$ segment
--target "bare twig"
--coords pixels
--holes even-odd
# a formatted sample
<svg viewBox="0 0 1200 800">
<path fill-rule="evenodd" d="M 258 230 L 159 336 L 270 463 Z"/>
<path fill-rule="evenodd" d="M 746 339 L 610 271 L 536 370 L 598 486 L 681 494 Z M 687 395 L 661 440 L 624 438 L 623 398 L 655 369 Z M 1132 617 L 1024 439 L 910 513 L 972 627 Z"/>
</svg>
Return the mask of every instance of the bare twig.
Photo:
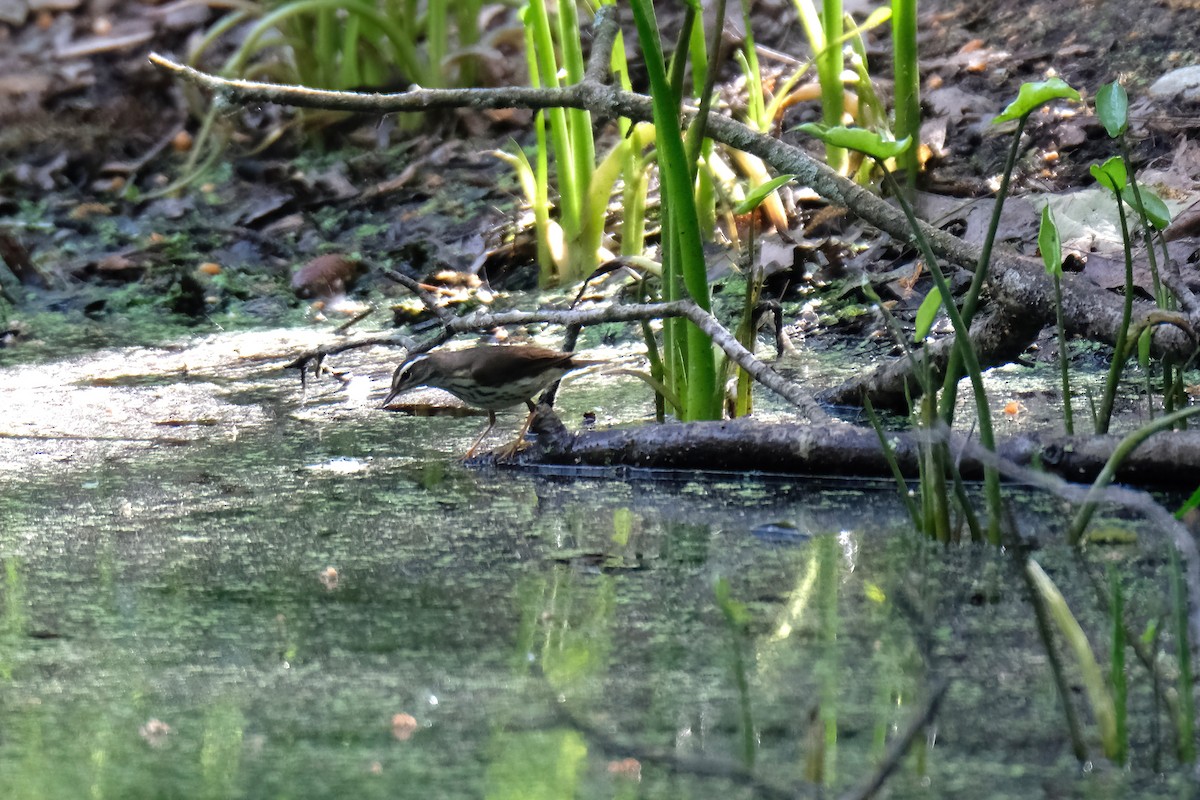
<svg viewBox="0 0 1200 800">
<path fill-rule="evenodd" d="M 340 335 L 344 335 L 355 325 L 373 314 L 377 308 L 371 305 L 334 329 L 334 333 Z"/>
<path fill-rule="evenodd" d="M 283 369 L 298 369 L 303 372 L 311 362 L 315 362 L 319 364 L 325 357 L 360 348 L 375 346 L 402 347 L 412 351 L 416 346 L 415 341 L 410 337 L 399 334 L 390 334 L 379 336 L 372 336 L 345 341 L 321 347 L 303 354 L 292 361 L 284 365 Z"/>
<path fill-rule="evenodd" d="M 314 372 L 318 374 L 322 363 L 327 356 L 371 346 L 402 347 L 411 354 L 426 351 L 450 338 L 449 326 L 455 318 L 448 310 L 438 304 L 435 298 L 415 280 L 394 270 L 382 270 L 385 276 L 411 290 L 428 310 L 442 322 L 444 332 L 440 337 L 434 337 L 419 344 L 410 337 L 398 334 L 360 338 L 321 347 L 303 354 L 285 365 L 283 369 L 298 369 L 301 373 L 301 381 L 305 381 L 305 371 L 310 363 L 314 365 Z M 372 312 L 368 311 L 337 329 L 337 333 Z"/>
<path fill-rule="evenodd" d="M 583 80 L 587 82 L 602 84 L 606 82 L 613 49 L 619 29 L 616 23 L 616 6 L 602 6 L 597 9 L 593 23 L 593 41 Z"/>
<path fill-rule="evenodd" d="M 690 758 L 676 753 L 631 742 L 623 742 L 573 713 L 555 696 L 547 696 L 548 705 L 554 717 L 568 727 L 579 732 L 600 750 L 613 757 L 633 757 L 640 763 L 655 763 L 671 772 L 705 778 L 720 778 L 752 789 L 755 797 L 771 800 L 794 800 L 798 797 L 811 796 L 815 793 L 807 787 L 786 789 L 767 782 L 738 764 L 720 762 L 710 757 Z M 531 673 L 543 681 L 547 689 L 552 688 L 539 663 L 531 665 Z"/>
<path fill-rule="evenodd" d="M 410 354 L 426 351 L 449 339 L 454 334 L 486 330 L 501 326 L 546 323 L 571 327 L 613 322 L 623 322 L 658 319 L 669 317 L 685 317 L 710 336 L 714 343 L 758 382 L 794 405 L 813 423 L 834 424 L 838 421 L 831 418 L 802 386 L 785 378 L 746 349 L 714 316 L 691 301 L 684 300 L 668 303 L 619 305 L 584 309 L 490 312 L 478 310 L 458 318 L 443 310 L 438 316 L 444 327 L 439 335 L 419 343 L 408 337 L 395 335 L 360 339 L 323 347 L 300 356 L 284 367 L 303 369 L 313 360 L 319 361 L 326 356 L 362 347 L 378 345 L 406 347 Z"/>
<path fill-rule="evenodd" d="M 1191 290 L 1181 275 L 1177 261 L 1169 256 L 1164 261 L 1160 274 L 1163 282 L 1178 299 L 1181 307 L 1187 313 L 1189 320 L 1194 328 L 1200 328 L 1200 301 Z"/>
<path fill-rule="evenodd" d="M 387 269 L 383 271 L 384 276 L 405 287 L 414 293 L 430 313 L 434 315 L 443 325 L 449 327 L 455 316 L 443 306 L 437 303 L 436 299 L 416 280 L 395 270 Z"/>
<path fill-rule="evenodd" d="M 616 16 L 606 12 L 597 16 L 593 52 L 583 81 L 563 88 L 416 89 L 396 94 L 363 94 L 327 91 L 238 80 L 227 80 L 192 69 L 155 53 L 149 57 L 154 64 L 215 93 L 220 102 L 267 102 L 380 115 L 445 108 L 579 108 L 612 117 L 624 117 L 637 121 L 653 121 L 652 103 L 648 97 L 620 90 L 603 82 L 603 73 L 616 32 Z M 798 147 L 763 134 L 718 113 L 707 114 L 706 134 L 715 140 L 758 157 L 781 172 L 788 172 L 831 202 L 851 208 L 861 218 L 901 240 L 915 241 L 905 217 L 881 198 L 837 174 Z M 1120 320 L 1120 304 L 1112 294 L 1076 275 L 1065 275 L 1064 318 L 1072 333 L 1114 343 Z M 997 249 L 990 269 L 995 290 L 1007 292 L 1024 305 L 1052 308 L 1052 287 L 1039 261 Z M 936 255 L 971 270 L 979 261 L 979 248 L 922 222 L 922 230 Z M 1154 333 L 1155 350 L 1185 357 L 1189 351 L 1187 340 L 1175 331 L 1160 329 Z M 697 111 L 685 109 L 684 118 L 693 118 Z"/>
<path fill-rule="evenodd" d="M 876 794 L 899 765 L 901 760 L 907 753 L 916 737 L 930 724 L 936 715 L 942 699 L 949 685 L 948 678 L 941 678 L 931 689 L 928 697 L 917 713 L 911 718 L 902 732 L 892 742 L 885 756 L 872 775 L 858 787 L 843 794 L 839 800 L 867 800 Z"/>
<path fill-rule="evenodd" d="M 463 317 L 455 318 L 447 328 L 456 333 L 508 325 L 519 325 L 540 322 L 569 326 L 677 317 L 685 317 L 708 335 L 716 345 L 758 382 L 794 405 L 812 422 L 826 424 L 836 423 L 802 386 L 783 377 L 749 351 L 711 314 L 688 299 L 666 303 L 621 305 L 578 310 L 562 310 L 514 311 L 495 313 L 476 311 Z"/>
</svg>

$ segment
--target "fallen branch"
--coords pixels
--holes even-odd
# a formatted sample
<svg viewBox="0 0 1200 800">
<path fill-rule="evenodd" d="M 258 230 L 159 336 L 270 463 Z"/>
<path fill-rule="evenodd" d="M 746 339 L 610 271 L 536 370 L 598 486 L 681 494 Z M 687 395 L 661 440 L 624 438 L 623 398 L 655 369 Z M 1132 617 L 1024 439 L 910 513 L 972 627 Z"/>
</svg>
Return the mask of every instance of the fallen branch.
<svg viewBox="0 0 1200 800">
<path fill-rule="evenodd" d="M 545 323 L 569 327 L 678 317 L 687 318 L 708 335 L 716 346 L 755 380 L 795 406 L 812 422 L 827 425 L 836 423 L 802 386 L 785 378 L 749 351 L 711 314 L 688 299 L 666 303 L 638 304 L 605 306 L 583 309 L 545 309 L 534 311 L 493 312 L 478 310 L 460 317 L 444 316 L 442 333 L 421 343 L 396 335 L 366 337 L 323 347 L 300 356 L 284 367 L 303 370 L 310 363 L 320 363 L 327 356 L 357 348 L 377 345 L 405 347 L 409 353 L 423 352 L 445 341 L 455 334 L 490 330 L 500 326 Z"/>
<path fill-rule="evenodd" d="M 727 470 L 809 475 L 890 478 L 892 474 L 873 430 L 863 426 L 767 422 L 743 417 L 735 420 L 683 423 L 569 433 L 550 422 L 548 427 L 536 420 L 532 429 L 540 434 L 541 456 L 535 460 L 529 452 L 523 464 L 535 463 L 680 470 Z M 998 463 L 1016 470 L 1026 470 L 1037 462 L 1048 473 L 1073 482 L 1092 482 L 1123 437 L 1115 436 L 1022 435 L 997 444 Z M 1114 480 L 1125 484 L 1158 488 L 1195 489 L 1195 476 L 1200 473 L 1200 431 L 1178 431 L 1155 434 L 1122 463 Z M 903 475 L 914 480 L 919 476 L 920 448 L 933 437 L 927 432 L 890 431 L 886 435 Z M 987 450 L 971 442 L 958 465 L 963 478 L 982 477 Z M 1032 482 L 1022 471 L 1013 473 L 1016 480 Z M 963 448 L 964 442 L 955 436 L 954 448 Z"/>
<path fill-rule="evenodd" d="M 551 465 L 554 470 L 599 468 L 628 476 L 630 470 L 743 471 L 806 475 L 891 478 L 892 474 L 874 431 L 861 427 L 766 423 L 751 418 L 569 433 L 558 418 L 541 407 L 530 428 L 539 435 L 539 446 L 521 454 L 520 466 Z M 1036 487 L 1077 506 L 1095 499 L 1139 513 L 1151 523 L 1150 529 L 1166 536 L 1180 554 L 1190 598 L 1188 619 L 1194 641 L 1200 641 L 1200 550 L 1188 529 L 1147 492 L 1127 487 L 1194 490 L 1196 474 L 1200 474 L 1200 431 L 1173 431 L 1154 434 L 1122 462 L 1113 479 L 1127 486 L 1106 485 L 1092 497 L 1090 483 L 1098 476 L 1124 436 L 1020 436 L 1000 443 L 993 454 L 976 442 L 942 428 L 936 431 L 890 432 L 886 436 L 904 477 L 918 479 L 922 446 L 948 436 L 952 451 L 962 454 L 957 466 L 964 478 L 981 477 L 985 466 L 994 466 L 1007 480 Z"/>
<path fill-rule="evenodd" d="M 986 369 L 1012 363 L 1025 351 L 1051 319 L 1049 309 L 1034 305 L 1022 306 L 1017 298 L 1005 295 L 996 299 L 991 310 L 972 325 L 970 338 L 982 368 Z M 865 394 L 876 407 L 907 413 L 911 401 L 922 393 L 919 381 L 914 379 L 913 362 L 907 358 L 900 358 L 880 364 L 816 395 L 819 401 L 834 405 L 858 405 Z M 944 378 L 947 362 L 956 343 L 953 336 L 928 343 L 912 355 L 918 365 L 930 358 L 934 383 L 940 385 Z"/>
<path fill-rule="evenodd" d="M 417 89 L 395 94 L 358 94 L 219 78 L 152 53 L 151 62 L 213 92 L 220 103 L 270 102 L 300 107 L 328 109 L 378 115 L 455 108 L 495 109 L 568 107 L 589 110 L 596 114 L 649 122 L 653 119 L 651 99 L 603 83 L 605 57 L 616 31 L 615 11 L 605 6 L 597 13 L 595 47 L 583 81 L 562 88 Z M 706 132 L 712 139 L 759 157 L 778 171 L 795 174 L 799 181 L 833 203 L 846 206 L 862 219 L 905 242 L 914 242 L 905 217 L 884 200 L 826 167 L 799 147 L 765 135 L 720 114 L 710 112 L 706 119 Z M 1063 317 L 1069 332 L 1093 340 L 1115 343 L 1122 310 L 1117 298 L 1080 275 L 1064 275 Z M 1052 309 L 1053 290 L 1040 262 L 999 248 L 994 253 L 990 272 L 993 295 L 1008 295 L 1010 308 L 1022 297 L 1027 308 Z M 922 229 L 938 257 L 971 270 L 979 261 L 979 248 L 922 222 Z M 1155 330 L 1154 347 L 1159 355 L 1169 353 L 1182 360 L 1192 351 L 1189 341 L 1178 331 L 1161 327 Z M 1139 302 L 1135 315 L 1145 316 L 1153 307 Z"/>
<path fill-rule="evenodd" d="M 492 327 L 543 322 L 567 326 L 654 319 L 666 317 L 685 317 L 710 337 L 714 344 L 756 381 L 777 394 L 797 408 L 813 423 L 828 424 L 836 423 L 802 386 L 785 378 L 750 352 L 711 314 L 688 299 L 667 303 L 611 306 L 582 310 L 542 310 L 530 312 L 515 311 L 495 313 L 477 311 L 455 320 L 450 330 L 457 332 L 488 329 Z"/>
</svg>

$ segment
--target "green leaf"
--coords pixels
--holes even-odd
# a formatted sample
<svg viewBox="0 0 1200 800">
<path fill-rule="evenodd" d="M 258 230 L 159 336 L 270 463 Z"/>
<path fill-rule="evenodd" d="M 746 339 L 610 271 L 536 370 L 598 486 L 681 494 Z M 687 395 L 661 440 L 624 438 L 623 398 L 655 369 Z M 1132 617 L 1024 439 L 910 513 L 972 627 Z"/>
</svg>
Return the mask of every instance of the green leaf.
<svg viewBox="0 0 1200 800">
<path fill-rule="evenodd" d="M 1144 370 L 1149 368 L 1151 352 L 1152 334 L 1152 329 L 1148 327 L 1143 329 L 1138 339 L 1138 362 L 1140 367 Z"/>
<path fill-rule="evenodd" d="M 754 210 L 776 189 L 792 181 L 796 176 L 792 174 L 783 174 L 753 189 L 741 203 L 734 209 L 734 213 L 738 215 L 747 214 Z"/>
<path fill-rule="evenodd" d="M 1049 204 L 1043 207 L 1038 237 L 1038 245 L 1047 274 L 1053 277 L 1062 277 L 1062 259 L 1060 235 Z"/>
<path fill-rule="evenodd" d="M 1019 88 L 1018 96 L 1001 114 L 994 118 L 993 123 L 998 124 L 1023 117 L 1042 105 L 1054 99 L 1069 99 L 1077 102 L 1081 100 L 1080 93 L 1059 78 L 1052 78 L 1046 81 L 1025 83 Z"/>
<path fill-rule="evenodd" d="M 858 151 L 880 161 L 895 157 L 908 149 L 911 144 L 911 136 L 898 141 L 886 140 L 881 134 L 861 128 L 850 128 L 842 126 L 831 127 L 816 123 L 806 123 L 794 129 L 807 133 L 830 145 Z"/>
<path fill-rule="evenodd" d="M 630 0 L 640 47 L 651 87 L 663 208 L 663 222 L 667 229 L 663 237 L 668 246 L 664 250 L 665 283 L 670 293 L 678 291 L 680 278 L 688 294 L 704 310 L 711 309 L 711 292 L 707 281 L 706 264 L 690 166 L 679 125 L 679 98 L 668 76 L 652 0 Z M 669 369 L 686 364 L 671 376 L 686 388 L 683 420 L 720 418 L 721 399 L 716 376 L 717 369 L 711 339 L 694 324 L 687 323 L 671 327 L 672 352 Z"/>
<path fill-rule="evenodd" d="M 1122 191 L 1127 182 L 1127 173 L 1123 160 L 1118 156 L 1113 156 L 1101 164 L 1093 164 L 1090 168 L 1091 175 L 1103 186 L 1118 194 Z"/>
<path fill-rule="evenodd" d="M 491 154 L 508 164 L 516 174 L 520 185 L 526 197 L 526 201 L 532 206 L 536 205 L 537 197 L 535 172 L 526 154 L 515 140 L 510 139 L 509 144 L 513 152 L 502 150 L 493 150 Z"/>
<path fill-rule="evenodd" d="M 920 305 L 916 316 L 914 337 L 917 342 L 923 341 L 928 335 L 938 312 L 942 306 L 942 299 L 941 294 L 935 286 L 927 295 Z"/>
<path fill-rule="evenodd" d="M 1177 519 L 1181 519 L 1189 512 L 1200 507 L 1200 488 L 1199 486 L 1189 498 L 1180 508 L 1175 515 Z"/>
<path fill-rule="evenodd" d="M 844 34 L 843 39 L 848 39 L 861 33 L 872 29 L 890 20 L 892 15 L 892 9 L 889 7 L 882 7 L 874 10 L 861 25 Z"/>
<path fill-rule="evenodd" d="M 1115 81 L 1101 87 L 1097 93 L 1095 103 L 1097 115 L 1111 138 L 1118 138 L 1124 134 L 1128 127 L 1128 99 L 1127 94 L 1121 84 Z"/>
<path fill-rule="evenodd" d="M 1100 731 L 1100 737 L 1106 756 L 1111 757 L 1118 750 L 1116 712 L 1111 691 L 1095 658 L 1094 652 L 1082 628 L 1071 611 L 1063 595 L 1036 561 L 1030 559 L 1026 565 L 1026 570 L 1046 606 L 1050 616 L 1076 660 L 1082 684 L 1092 709 L 1093 716 Z"/>
<path fill-rule="evenodd" d="M 733 599 L 732 593 L 728 579 L 721 577 L 714 583 L 714 591 L 716 602 L 730 624 L 737 627 L 743 627 L 749 623 L 751 618 L 748 610 L 745 605 Z"/>
<path fill-rule="evenodd" d="M 1139 185 L 1138 192 L 1143 203 L 1139 204 L 1131 186 L 1126 186 L 1122 191 L 1122 197 L 1125 201 L 1134 211 L 1144 215 L 1147 221 L 1157 230 L 1163 230 L 1171 223 L 1171 214 L 1165 203 L 1153 192 Z"/>
</svg>

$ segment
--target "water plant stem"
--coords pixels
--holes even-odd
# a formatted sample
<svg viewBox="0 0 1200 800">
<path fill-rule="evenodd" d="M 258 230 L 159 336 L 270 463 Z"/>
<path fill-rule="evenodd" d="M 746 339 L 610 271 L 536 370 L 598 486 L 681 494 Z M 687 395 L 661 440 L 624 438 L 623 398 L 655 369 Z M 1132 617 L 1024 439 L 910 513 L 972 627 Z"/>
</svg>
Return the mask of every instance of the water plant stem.
<svg viewBox="0 0 1200 800">
<path fill-rule="evenodd" d="M 731 664 L 737 688 L 741 715 L 742 751 L 743 764 L 748 769 L 752 769 L 756 760 L 757 740 L 753 720 L 750 690 L 744 655 L 746 643 L 746 629 L 750 614 L 743 604 L 733 599 L 728 579 L 721 577 L 714 586 L 715 600 L 725 619 L 730 636 Z"/>
<path fill-rule="evenodd" d="M 1055 299 L 1056 327 L 1059 349 L 1059 361 L 1062 389 L 1062 397 L 1065 432 L 1069 435 L 1074 435 L 1073 412 L 1070 390 L 1068 349 L 1062 307 L 1062 297 L 1061 276 L 1055 273 L 1053 280 Z"/>
<path fill-rule="evenodd" d="M 699 106 L 698 113 L 689 126 L 686 135 L 685 145 L 688 164 L 693 166 L 699 163 L 702 153 L 707 121 L 715 86 L 716 72 L 707 68 L 707 57 L 701 63 L 702 49 L 698 47 L 693 50 L 693 59 L 694 73 L 703 63 L 704 75 L 703 84 L 699 94 Z M 723 28 L 722 24 L 715 24 L 707 47 L 710 52 L 717 53 L 721 45 Z M 716 20 L 724 20 L 726 5 L 726 0 L 718 0 L 715 6 Z"/>
<path fill-rule="evenodd" d="M 1104 488 L 1111 482 L 1122 462 L 1127 458 L 1148 438 L 1155 433 L 1173 427 L 1177 422 L 1200 413 L 1200 406 L 1192 406 L 1161 417 L 1125 436 L 1115 448 L 1099 474 L 1095 479 L 1068 532 L 1067 541 L 1073 545 L 1078 544 L 1097 507 Z"/>
<path fill-rule="evenodd" d="M 897 486 L 902 501 L 915 528 L 920 529 L 924 528 L 921 512 L 917 506 L 909 489 L 908 483 L 901 470 L 892 445 L 888 439 L 869 396 L 864 393 L 863 398 L 863 407 L 870 423 L 880 441 L 881 449 Z"/>
<path fill-rule="evenodd" d="M 1020 570 L 1026 584 L 1034 612 L 1037 629 L 1049 662 L 1053 678 L 1061 701 L 1074 756 L 1081 765 L 1088 760 L 1088 751 L 1077 712 L 1072 702 L 1073 692 L 1070 681 L 1066 677 L 1062 658 L 1054 643 L 1050 621 L 1050 614 L 1045 599 L 1039 590 L 1029 567 L 1031 561 L 1027 556 L 1023 559 L 1025 567 Z"/>
<path fill-rule="evenodd" d="M 970 285 L 963 301 L 961 312 L 964 321 L 968 328 L 972 322 L 987 274 L 1003 208 L 1018 155 L 1021 137 L 1028 118 L 1028 113 L 1019 118 L 1009 151 L 986 234 Z M 948 425 L 952 425 L 955 408 L 958 383 L 963 376 L 963 357 L 957 346 L 951 351 L 943 383 L 940 410 L 943 421 Z M 915 149 L 910 147 L 907 153 Z M 1057 305 L 1061 310 L 1061 302 Z"/>
<path fill-rule="evenodd" d="M 987 396 L 982 381 L 982 371 L 971 343 L 969 331 L 956 305 L 947 280 L 920 227 L 911 205 L 904 197 L 894 176 L 882 161 L 876 161 L 883 171 L 885 182 L 896 197 L 911 227 L 912 234 L 922 253 L 938 290 L 941 294 L 956 337 L 955 351 L 960 352 L 975 395 L 977 418 L 981 443 L 988 451 L 995 452 L 995 439 Z M 988 542 L 994 545 L 1001 544 L 1000 524 L 1002 512 L 1002 500 L 998 471 L 994 465 L 986 465 L 985 470 L 985 496 L 989 516 L 987 530 Z M 938 479 L 944 480 L 944 472 Z"/>
<path fill-rule="evenodd" d="M 650 81 L 664 209 L 664 227 L 669 234 L 664 236 L 664 279 L 668 300 L 674 299 L 672 282 L 680 280 L 693 301 L 706 313 L 711 309 L 711 302 L 698 215 L 692 188 L 691 171 L 687 162 L 680 125 L 680 99 L 669 84 L 651 0 L 632 0 L 632 7 L 641 47 Z M 720 418 L 721 407 L 712 342 L 704 332 L 690 323 L 684 323 L 687 372 L 684 420 L 715 419 Z M 673 360 L 682 354 L 669 352 L 667 370 L 675 369 Z"/>
<path fill-rule="evenodd" d="M 917 18 L 918 0 L 892 0 L 892 23 L 895 111 L 894 136 L 898 141 L 910 136 L 914 144 L 899 157 L 906 175 L 906 185 L 910 190 L 914 187 L 918 168 L 917 147 L 920 131 L 920 81 L 917 42 Z"/>
<path fill-rule="evenodd" d="M 843 26 L 841 0 L 823 0 L 822 13 L 818 15 L 814 0 L 793 0 L 816 63 L 822 101 L 822 118 L 827 126 L 841 126 L 844 107 L 844 86 L 841 79 L 843 41 L 840 36 Z M 826 141 L 826 164 L 838 174 L 845 174 L 848 159 L 846 148 Z M 834 39 L 829 38 L 829 30 L 836 30 L 838 34 Z M 837 23 L 831 23 L 830 16 L 832 12 L 837 19 Z"/>
<path fill-rule="evenodd" d="M 571 139 L 571 167 L 574 171 L 577 184 L 581 191 L 585 191 L 589 184 L 595 159 L 594 137 L 590 111 L 583 109 L 573 108 L 568 110 L 569 132 Z M 558 2 L 559 39 L 566 82 L 569 86 L 583 81 L 585 69 L 578 16 L 575 2 Z M 594 253 L 590 258 L 595 259 Z"/>
<path fill-rule="evenodd" d="M 1123 134 L 1120 138 L 1122 159 L 1129 177 L 1129 185 L 1144 237 L 1147 259 L 1151 274 L 1154 298 L 1160 308 L 1169 308 L 1169 299 L 1161 283 L 1153 243 L 1153 226 L 1150 222 L 1144 204 L 1140 187 L 1137 181 L 1126 137 Z"/>
<path fill-rule="evenodd" d="M 579 230 L 582 213 L 583 195 L 588 181 L 582 181 L 576 170 L 577 161 L 573 153 L 575 138 L 572 134 L 567 108 L 553 107 L 545 110 L 549 122 L 550 138 L 557 168 L 560 219 L 565 238 L 570 241 L 573 233 Z M 536 86 L 559 88 L 560 84 L 554 39 L 544 0 L 531 0 L 524 12 L 528 29 L 527 40 L 532 42 L 534 56 L 530 61 L 530 67 L 536 66 L 536 73 L 531 69 L 531 82 Z M 562 276 L 569 281 L 575 279 L 568 267 Z"/>
<path fill-rule="evenodd" d="M 1112 624 L 1111 631 L 1110 685 L 1112 689 L 1114 703 L 1117 745 L 1118 751 L 1113 761 L 1123 766 L 1128 761 L 1127 700 L 1128 690 L 1125 669 L 1125 648 L 1124 597 L 1119 575 L 1114 567 L 1110 563 L 1109 572 L 1111 592 L 1110 615 Z"/>
<path fill-rule="evenodd" d="M 1096 419 L 1095 433 L 1106 434 L 1109 429 L 1116 393 L 1127 356 L 1126 348 L 1133 307 L 1133 269 L 1131 245 L 1129 239 L 1128 224 L 1123 202 L 1118 191 L 1114 191 L 1117 203 L 1125 257 L 1125 280 L 1121 322 L 1117 332 L 1113 355 Z"/>
<path fill-rule="evenodd" d="M 1188 620 L 1190 607 L 1187 589 L 1183 577 L 1183 568 L 1177 548 L 1172 548 L 1170 565 L 1171 619 L 1175 639 L 1178 678 L 1179 712 L 1176 718 L 1176 737 L 1179 761 L 1190 765 L 1196 761 L 1194 686 L 1192 676 L 1191 651 Z"/>
</svg>

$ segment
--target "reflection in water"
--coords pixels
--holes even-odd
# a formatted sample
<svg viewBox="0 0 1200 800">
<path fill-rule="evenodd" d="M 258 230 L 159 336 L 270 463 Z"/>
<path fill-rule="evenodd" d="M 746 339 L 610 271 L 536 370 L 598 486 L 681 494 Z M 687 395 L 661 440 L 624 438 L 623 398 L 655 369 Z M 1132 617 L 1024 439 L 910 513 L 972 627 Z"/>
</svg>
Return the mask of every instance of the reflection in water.
<svg viewBox="0 0 1200 800">
<path fill-rule="evenodd" d="M 965 786 L 1001 782 L 1017 791 L 1072 776 L 1053 695 L 1019 591 L 1003 587 L 988 604 L 966 605 L 974 576 L 1001 557 L 976 547 L 944 552 L 912 537 L 890 488 L 731 479 L 643 483 L 545 480 L 506 472 L 475 473 L 420 452 L 395 456 L 393 419 L 377 427 L 320 439 L 278 437 L 148 454 L 144 460 L 12 485 L 3 500 L 0 660 L 0 790 L 6 798 L 178 796 L 361 797 L 757 797 L 816 784 L 838 792 L 868 776 L 929 688 L 931 659 L 958 671 L 958 682 L 938 724 L 942 741 L 903 766 L 890 785 L 894 796 L 957 796 Z"/>
</svg>

